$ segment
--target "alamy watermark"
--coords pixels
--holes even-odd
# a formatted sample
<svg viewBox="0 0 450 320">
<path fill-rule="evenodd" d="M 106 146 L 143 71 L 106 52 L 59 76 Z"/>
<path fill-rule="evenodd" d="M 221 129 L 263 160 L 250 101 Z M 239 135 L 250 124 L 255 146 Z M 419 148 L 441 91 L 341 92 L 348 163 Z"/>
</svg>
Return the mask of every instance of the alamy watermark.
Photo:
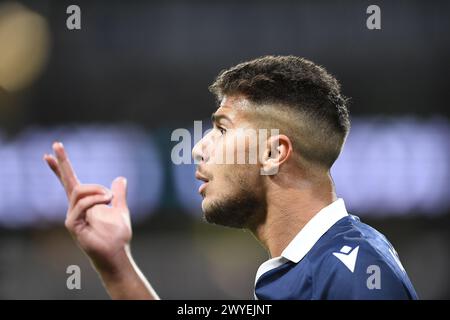
<svg viewBox="0 0 450 320">
<path fill-rule="evenodd" d="M 81 288 L 81 270 L 79 266 L 77 265 L 69 265 L 66 270 L 66 273 L 70 275 L 67 279 L 66 282 L 67 289 L 72 290 L 80 290 Z"/>
<path fill-rule="evenodd" d="M 81 10 L 79 6 L 77 5 L 71 5 L 67 7 L 66 12 L 69 15 L 66 20 L 66 27 L 70 30 L 80 30 L 81 28 Z"/>
<path fill-rule="evenodd" d="M 381 28 L 381 10 L 379 6 L 377 5 L 371 5 L 367 7 L 366 12 L 368 14 L 370 14 L 367 19 L 366 21 L 366 25 L 369 30 L 380 30 Z"/>
<path fill-rule="evenodd" d="M 377 265 L 369 265 L 367 268 L 366 273 L 370 275 L 367 279 L 366 284 L 367 288 L 370 290 L 379 289 L 377 290 L 381 289 L 381 270 L 379 266 Z"/>
</svg>

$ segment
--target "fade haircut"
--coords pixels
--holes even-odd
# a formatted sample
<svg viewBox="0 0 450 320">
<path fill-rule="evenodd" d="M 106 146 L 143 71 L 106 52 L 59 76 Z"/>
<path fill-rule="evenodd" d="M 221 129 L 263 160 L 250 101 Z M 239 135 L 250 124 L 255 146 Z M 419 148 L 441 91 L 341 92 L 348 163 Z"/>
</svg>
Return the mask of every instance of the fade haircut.
<svg viewBox="0 0 450 320">
<path fill-rule="evenodd" d="M 347 107 L 347 99 L 341 94 L 339 82 L 323 68 L 304 58 L 293 56 L 265 56 L 251 61 L 241 63 L 229 69 L 221 71 L 209 89 L 216 96 L 219 101 L 225 96 L 242 95 L 255 106 L 259 124 L 278 129 L 289 137 L 293 145 L 294 152 L 302 159 L 330 169 L 340 153 L 350 128 L 349 113 Z"/>
</svg>

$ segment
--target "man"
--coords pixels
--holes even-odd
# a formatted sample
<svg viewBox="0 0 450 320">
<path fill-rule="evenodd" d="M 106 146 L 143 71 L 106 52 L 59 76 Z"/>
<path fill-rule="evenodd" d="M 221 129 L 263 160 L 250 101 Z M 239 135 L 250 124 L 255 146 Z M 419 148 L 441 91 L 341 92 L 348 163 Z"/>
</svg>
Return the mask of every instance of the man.
<svg viewBox="0 0 450 320">
<path fill-rule="evenodd" d="M 255 297 L 259 299 L 416 299 L 417 295 L 392 246 L 383 235 L 363 223 L 355 216 L 348 214 L 343 200 L 336 197 L 330 169 L 340 153 L 350 128 L 349 114 L 337 80 L 320 67 L 305 59 L 292 56 L 268 56 L 243 63 L 220 73 L 210 89 L 217 97 L 220 105 L 212 117 L 214 128 L 193 148 L 192 155 L 198 164 L 196 178 L 204 182 L 198 192 L 203 196 L 202 209 L 207 222 L 233 227 L 249 229 L 273 257 L 261 265 L 256 275 Z M 79 184 L 61 143 L 54 143 L 53 148 L 56 156 L 44 155 L 45 159 L 62 183 L 69 199 L 66 226 L 83 251 L 87 253 L 112 298 L 141 299 L 158 299 L 157 295 L 133 261 L 129 247 L 132 232 L 126 200 L 126 180 L 120 177 L 113 181 L 111 190 L 101 186 Z M 244 156 L 249 156 L 252 150 L 250 141 L 241 129 L 257 131 L 259 138 L 263 129 L 277 132 L 259 140 L 257 161 L 250 163 L 222 162 L 224 153 L 239 155 L 236 140 L 244 144 Z"/>
</svg>

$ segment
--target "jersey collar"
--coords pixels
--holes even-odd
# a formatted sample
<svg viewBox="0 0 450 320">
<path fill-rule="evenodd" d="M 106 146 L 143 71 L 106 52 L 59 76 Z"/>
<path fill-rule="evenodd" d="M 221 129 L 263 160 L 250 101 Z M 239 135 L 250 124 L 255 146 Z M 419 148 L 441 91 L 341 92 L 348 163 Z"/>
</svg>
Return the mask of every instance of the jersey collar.
<svg viewBox="0 0 450 320">
<path fill-rule="evenodd" d="M 270 270 L 278 267 L 288 261 L 291 261 L 297 263 L 307 254 L 319 239 L 338 221 L 342 218 L 348 215 L 343 198 L 338 198 L 337 200 L 322 209 L 315 215 L 308 222 L 300 231 L 282 252 L 281 256 L 270 259 L 262 264 L 257 271 L 255 283 L 257 282 L 260 276 Z"/>
</svg>

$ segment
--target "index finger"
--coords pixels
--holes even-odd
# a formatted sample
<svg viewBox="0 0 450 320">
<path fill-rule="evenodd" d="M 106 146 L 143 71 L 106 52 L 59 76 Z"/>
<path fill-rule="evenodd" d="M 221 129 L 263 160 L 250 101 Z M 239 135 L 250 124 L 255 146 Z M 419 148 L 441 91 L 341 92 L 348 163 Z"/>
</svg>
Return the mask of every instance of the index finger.
<svg viewBox="0 0 450 320">
<path fill-rule="evenodd" d="M 58 164 L 61 177 L 60 177 L 67 194 L 69 198 L 75 186 L 79 184 L 78 178 L 77 178 L 63 145 L 61 142 L 55 142 L 53 145 L 53 149 L 55 153 Z"/>
<path fill-rule="evenodd" d="M 61 178 L 61 174 L 59 168 L 58 162 L 56 158 L 52 155 L 46 154 L 45 153 L 43 158 L 44 160 L 55 174 L 57 176 L 61 183 L 62 183 Z"/>
</svg>

